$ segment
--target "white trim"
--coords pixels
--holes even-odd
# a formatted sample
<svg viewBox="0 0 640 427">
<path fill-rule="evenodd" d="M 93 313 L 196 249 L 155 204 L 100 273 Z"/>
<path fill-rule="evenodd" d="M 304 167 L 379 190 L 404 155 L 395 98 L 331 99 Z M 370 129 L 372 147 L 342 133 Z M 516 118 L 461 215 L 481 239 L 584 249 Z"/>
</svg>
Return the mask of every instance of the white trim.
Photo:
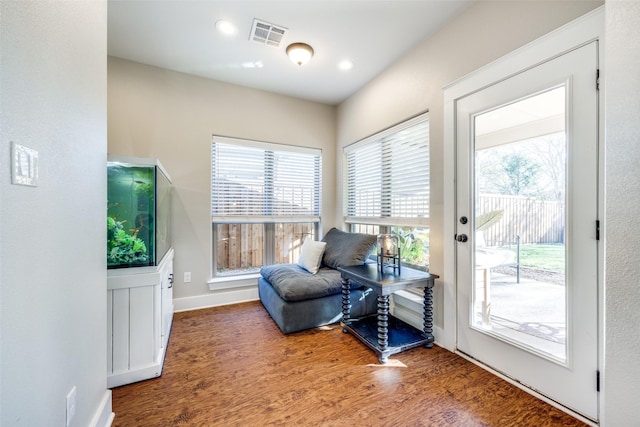
<svg viewBox="0 0 640 427">
<path fill-rule="evenodd" d="M 451 344 L 452 348 L 457 348 L 457 327 L 456 248 L 454 240 L 457 218 L 455 184 L 456 171 L 455 132 L 456 101 L 464 97 L 559 56 L 594 41 L 602 41 L 604 37 L 604 7 L 602 6 L 479 69 L 444 87 L 444 210 L 444 284 L 444 316 L 443 335 L 440 339 Z M 530 393 L 566 412 L 565 408 L 539 394 L 533 390 L 511 380 L 483 365 L 470 360 Z M 598 322 L 599 335 L 598 352 L 603 355 L 603 319 L 600 311 Z M 599 306 L 602 310 L 603 275 L 599 272 Z M 601 390 L 598 405 L 600 418 L 604 392 Z M 599 122 L 603 122 L 602 107 L 601 101 Z M 602 373 L 603 361 L 599 356 L 599 368 Z M 571 412 L 567 412 L 586 422 L 584 418 Z M 602 81 L 602 56 L 599 60 Z M 601 131 L 599 136 L 601 142 L 603 136 Z M 604 208 L 599 205 L 599 213 Z"/>
<path fill-rule="evenodd" d="M 191 297 L 178 298 L 174 299 L 174 313 L 227 305 L 258 300 L 259 299 L 257 283 L 255 283 L 251 286 L 230 290 L 229 289 L 210 293 L 210 294 Z"/>
<path fill-rule="evenodd" d="M 214 277 L 208 280 L 209 289 L 213 291 L 227 290 L 242 287 L 252 286 L 256 284 L 258 279 L 262 276 L 258 273 L 252 273 L 250 274 L 246 274 L 234 276 L 222 276 Z"/>
<path fill-rule="evenodd" d="M 162 373 L 164 356 L 166 351 L 166 347 L 161 349 L 160 353 L 155 361 L 143 367 L 136 367 L 135 370 L 128 370 L 123 372 L 110 374 L 107 378 L 107 388 L 113 388 L 133 383 L 152 378 L 158 378 Z"/>
<path fill-rule="evenodd" d="M 255 215 L 251 216 L 243 215 L 223 215 L 219 216 L 211 216 L 211 222 L 215 224 L 258 224 L 273 223 L 277 224 L 282 223 L 317 223 L 321 221 L 320 216 L 308 216 L 304 215 L 296 216 L 265 216 Z"/>
<path fill-rule="evenodd" d="M 429 218 L 427 217 L 416 218 L 394 217 L 345 217 L 344 220 L 345 224 L 381 225 L 396 226 L 422 227 L 427 228 L 429 227 Z"/>
<path fill-rule="evenodd" d="M 103 395 L 98 408 L 90 424 L 88 424 L 92 427 L 107 427 L 111 426 L 113 421 L 115 417 L 115 413 L 112 410 L 112 390 L 106 390 Z"/>
</svg>

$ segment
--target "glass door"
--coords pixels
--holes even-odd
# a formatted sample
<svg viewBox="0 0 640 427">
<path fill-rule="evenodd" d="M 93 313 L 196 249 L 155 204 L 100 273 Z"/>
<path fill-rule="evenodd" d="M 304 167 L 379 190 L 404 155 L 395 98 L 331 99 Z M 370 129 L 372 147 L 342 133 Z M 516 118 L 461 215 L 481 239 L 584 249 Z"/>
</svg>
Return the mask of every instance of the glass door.
<svg viewBox="0 0 640 427">
<path fill-rule="evenodd" d="M 598 247 L 596 233 L 598 206 L 597 93 L 595 85 L 597 62 L 597 44 L 591 43 L 469 95 L 456 101 L 456 179 L 457 243 L 456 250 L 458 317 L 457 344 L 459 350 L 538 392 L 591 419 L 597 419 L 597 283 Z"/>
</svg>

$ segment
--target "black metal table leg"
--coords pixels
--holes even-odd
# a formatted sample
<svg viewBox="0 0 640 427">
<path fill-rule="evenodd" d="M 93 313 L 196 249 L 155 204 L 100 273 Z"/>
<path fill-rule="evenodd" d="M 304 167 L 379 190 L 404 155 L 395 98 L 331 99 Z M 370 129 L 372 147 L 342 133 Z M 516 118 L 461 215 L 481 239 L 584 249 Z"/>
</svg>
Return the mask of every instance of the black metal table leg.
<svg viewBox="0 0 640 427">
<path fill-rule="evenodd" d="M 425 338 L 429 340 L 424 346 L 428 348 L 433 347 L 434 338 L 433 331 L 433 291 L 431 286 L 426 286 L 424 289 L 423 330 Z"/>
<path fill-rule="evenodd" d="M 342 321 L 343 325 L 349 324 L 350 320 L 350 311 L 351 307 L 350 300 L 350 280 L 346 278 L 342 278 Z M 349 332 L 343 327 L 343 332 L 345 333 Z"/>
<path fill-rule="evenodd" d="M 379 295 L 378 298 L 377 322 L 378 328 L 378 340 L 379 348 L 382 354 L 379 358 L 380 362 L 385 363 L 389 357 L 385 353 L 388 347 L 388 333 L 389 299 L 389 295 Z"/>
</svg>

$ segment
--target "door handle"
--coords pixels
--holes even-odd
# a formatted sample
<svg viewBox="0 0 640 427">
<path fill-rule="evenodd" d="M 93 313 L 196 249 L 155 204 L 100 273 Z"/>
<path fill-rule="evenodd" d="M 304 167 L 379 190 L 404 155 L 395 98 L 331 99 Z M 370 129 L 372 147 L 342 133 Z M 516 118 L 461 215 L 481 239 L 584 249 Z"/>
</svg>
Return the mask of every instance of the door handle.
<svg viewBox="0 0 640 427">
<path fill-rule="evenodd" d="M 172 288 L 172 287 L 174 283 L 174 277 L 173 273 L 170 273 L 169 277 L 169 281 L 170 285 L 168 288 Z"/>
<path fill-rule="evenodd" d="M 459 234 L 461 235 L 456 235 L 456 240 L 459 242 L 467 242 L 468 240 L 468 236 L 465 234 Z"/>
</svg>

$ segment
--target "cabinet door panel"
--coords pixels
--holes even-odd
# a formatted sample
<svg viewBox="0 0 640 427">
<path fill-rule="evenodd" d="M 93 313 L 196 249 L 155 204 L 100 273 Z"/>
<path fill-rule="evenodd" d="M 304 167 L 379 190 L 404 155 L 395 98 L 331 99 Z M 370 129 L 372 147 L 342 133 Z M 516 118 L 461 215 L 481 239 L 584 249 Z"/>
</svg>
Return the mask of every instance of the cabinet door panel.
<svg viewBox="0 0 640 427">
<path fill-rule="evenodd" d="M 112 336 L 110 340 L 112 343 L 112 374 L 129 370 L 129 326 L 130 322 L 129 313 L 129 289 L 118 289 L 112 291 L 112 302 L 113 306 L 112 313 Z"/>
<path fill-rule="evenodd" d="M 131 288 L 130 293 L 130 344 L 131 348 L 130 355 L 130 369 L 137 367 L 153 364 L 155 360 L 157 344 L 155 319 L 156 311 L 156 302 L 158 298 L 155 294 L 159 289 L 159 285 L 142 287 Z"/>
</svg>

